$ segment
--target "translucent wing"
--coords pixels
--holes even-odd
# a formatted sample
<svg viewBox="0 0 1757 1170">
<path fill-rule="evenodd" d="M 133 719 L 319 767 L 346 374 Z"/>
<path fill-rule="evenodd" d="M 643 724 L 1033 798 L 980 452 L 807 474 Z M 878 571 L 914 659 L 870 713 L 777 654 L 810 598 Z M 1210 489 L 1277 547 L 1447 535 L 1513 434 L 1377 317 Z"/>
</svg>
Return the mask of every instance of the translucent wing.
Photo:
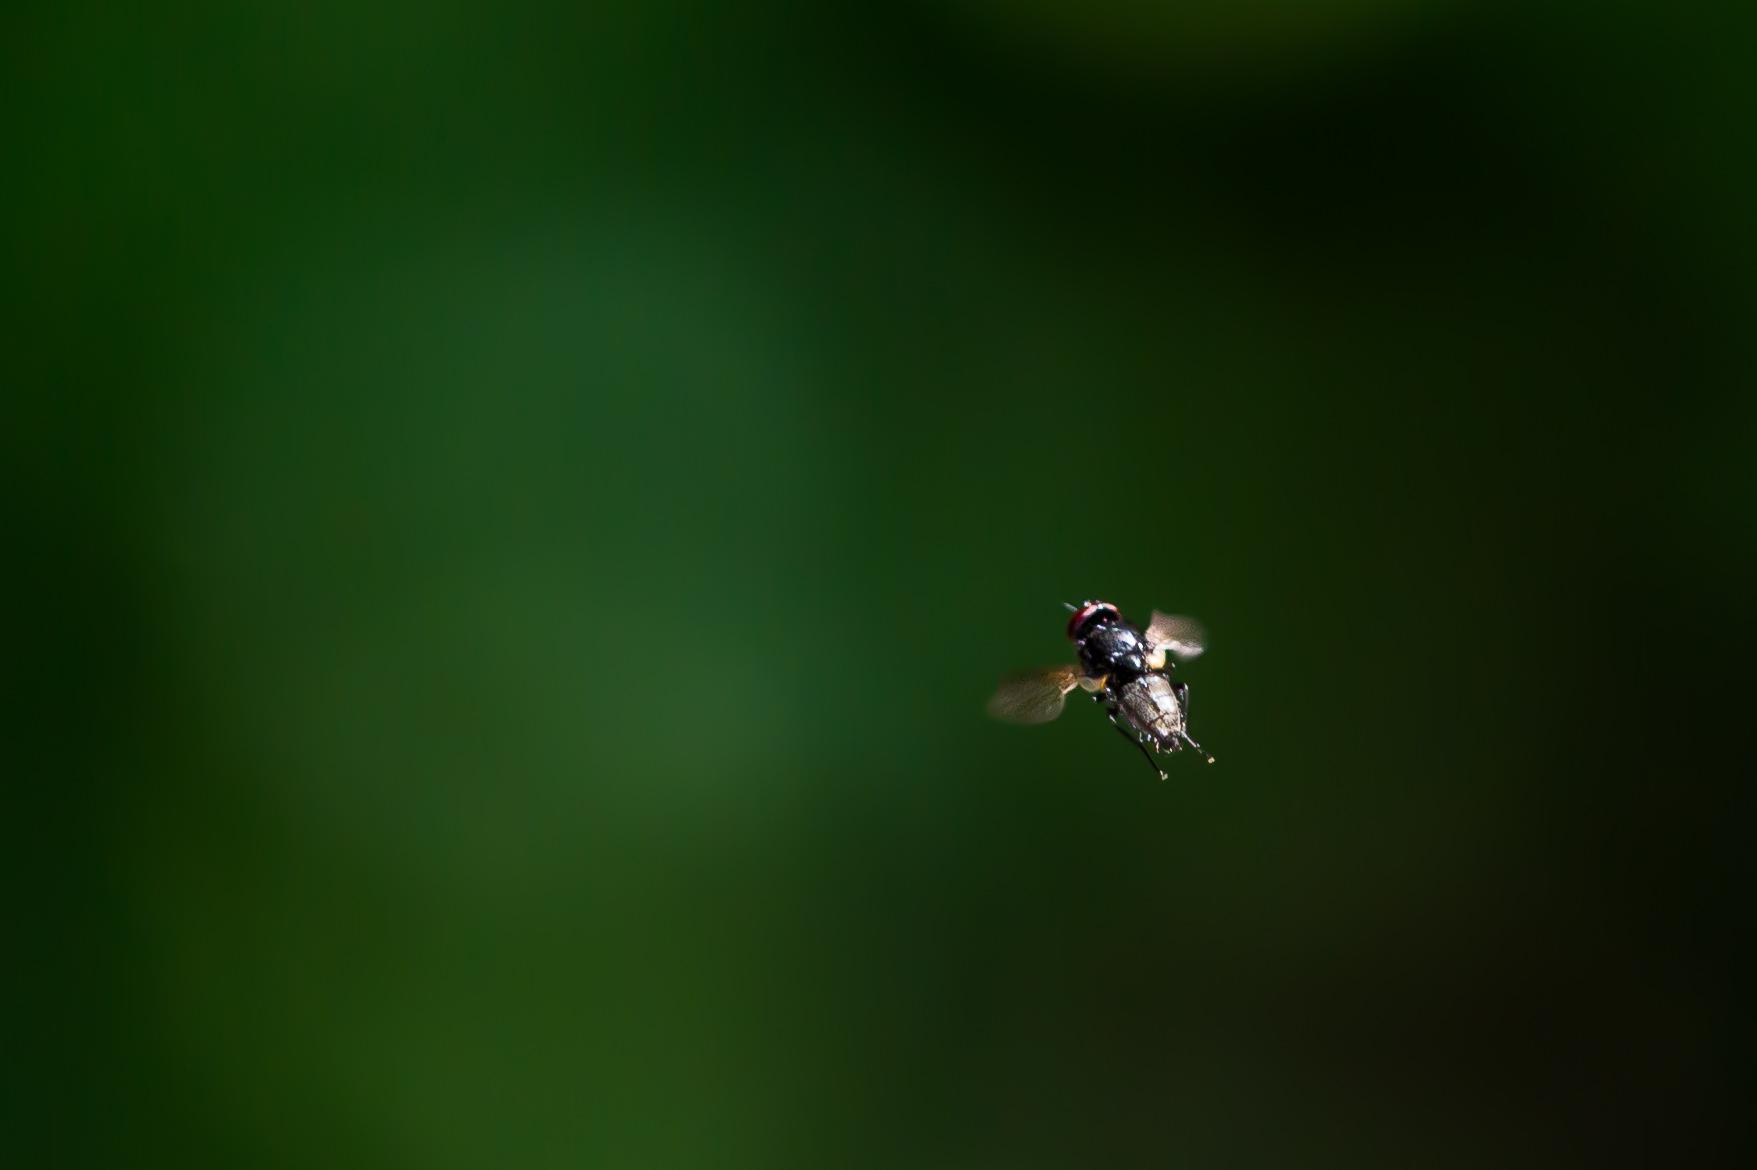
<svg viewBox="0 0 1757 1170">
<path fill-rule="evenodd" d="M 1180 660 L 1193 659 L 1205 650 L 1206 636 L 1204 630 L 1195 619 L 1180 615 L 1168 614 L 1155 610 L 1143 635 L 1151 651 L 1162 651 Z"/>
<path fill-rule="evenodd" d="M 1004 679 L 986 707 L 990 715 L 1004 721 L 1030 724 L 1047 722 L 1056 718 L 1064 708 L 1065 696 L 1082 682 L 1082 675 L 1077 667 L 1069 665 L 1024 673 Z"/>
</svg>

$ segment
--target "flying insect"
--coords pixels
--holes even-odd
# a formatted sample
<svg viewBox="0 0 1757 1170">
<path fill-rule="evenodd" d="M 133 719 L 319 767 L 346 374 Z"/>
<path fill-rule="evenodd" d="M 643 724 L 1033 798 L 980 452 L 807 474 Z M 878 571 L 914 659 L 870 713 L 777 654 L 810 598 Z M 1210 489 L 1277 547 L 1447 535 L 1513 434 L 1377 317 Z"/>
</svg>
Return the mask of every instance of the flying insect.
<svg viewBox="0 0 1757 1170">
<path fill-rule="evenodd" d="M 1189 685 L 1170 678 L 1176 662 L 1192 660 L 1205 650 L 1205 633 L 1193 618 L 1154 611 L 1144 631 L 1126 620 L 1114 604 L 1093 599 L 1078 606 L 1064 603 L 1071 614 L 1066 633 L 1078 651 L 1079 663 L 1027 672 L 1004 679 L 987 705 L 990 715 L 1005 721 L 1026 724 L 1049 722 L 1061 714 L 1067 696 L 1078 687 L 1105 706 L 1110 723 L 1139 749 L 1162 781 L 1168 779 L 1156 756 L 1188 748 L 1214 763 L 1214 757 L 1189 735 Z"/>
</svg>

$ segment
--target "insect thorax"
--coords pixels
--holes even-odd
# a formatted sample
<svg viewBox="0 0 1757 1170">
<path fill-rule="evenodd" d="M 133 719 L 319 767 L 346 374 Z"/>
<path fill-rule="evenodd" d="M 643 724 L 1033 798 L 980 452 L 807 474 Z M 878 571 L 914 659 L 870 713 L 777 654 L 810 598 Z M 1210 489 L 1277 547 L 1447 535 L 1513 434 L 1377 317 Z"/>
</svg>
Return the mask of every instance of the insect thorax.
<svg viewBox="0 0 1757 1170">
<path fill-rule="evenodd" d="M 1079 644 L 1082 663 L 1087 672 L 1094 676 L 1110 676 L 1133 677 L 1146 671 L 1145 659 L 1147 648 L 1138 633 L 1126 624 L 1105 622 L 1099 624 L 1089 631 Z"/>
</svg>

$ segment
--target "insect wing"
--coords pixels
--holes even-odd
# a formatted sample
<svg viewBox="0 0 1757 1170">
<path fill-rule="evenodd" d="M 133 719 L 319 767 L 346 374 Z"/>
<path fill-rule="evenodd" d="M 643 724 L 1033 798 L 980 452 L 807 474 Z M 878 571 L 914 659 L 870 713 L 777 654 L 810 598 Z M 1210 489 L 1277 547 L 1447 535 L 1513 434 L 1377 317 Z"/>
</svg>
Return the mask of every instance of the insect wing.
<svg viewBox="0 0 1757 1170">
<path fill-rule="evenodd" d="M 1020 674 L 1004 680 L 989 701 L 987 709 L 991 716 L 1009 722 L 1029 724 L 1053 721 L 1064 709 L 1066 695 L 1081 683 L 1081 673 L 1075 666 L 1062 666 Z"/>
<path fill-rule="evenodd" d="M 1206 636 L 1202 627 L 1195 619 L 1185 616 L 1165 613 L 1155 610 L 1152 614 L 1152 619 L 1144 632 L 1144 637 L 1152 651 L 1162 650 L 1180 660 L 1194 659 L 1206 649 Z"/>
</svg>

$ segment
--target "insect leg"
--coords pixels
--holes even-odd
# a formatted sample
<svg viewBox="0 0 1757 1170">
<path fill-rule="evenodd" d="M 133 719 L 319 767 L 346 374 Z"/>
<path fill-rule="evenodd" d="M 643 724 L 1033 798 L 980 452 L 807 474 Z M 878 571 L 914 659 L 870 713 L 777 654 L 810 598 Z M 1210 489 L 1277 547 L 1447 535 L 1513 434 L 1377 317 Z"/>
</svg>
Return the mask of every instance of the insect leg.
<svg viewBox="0 0 1757 1170">
<path fill-rule="evenodd" d="M 1199 754 L 1205 757 L 1207 763 L 1212 765 L 1215 761 L 1215 757 L 1210 754 L 1185 731 L 1180 733 L 1180 737 L 1182 741 Z"/>
<path fill-rule="evenodd" d="M 1109 721 L 1123 736 L 1137 747 L 1156 773 L 1161 781 L 1168 779 L 1168 775 L 1156 762 L 1146 746 L 1140 739 L 1130 736 L 1129 732 L 1117 721 L 1117 713 L 1115 708 L 1108 708 L 1108 715 Z"/>
</svg>

